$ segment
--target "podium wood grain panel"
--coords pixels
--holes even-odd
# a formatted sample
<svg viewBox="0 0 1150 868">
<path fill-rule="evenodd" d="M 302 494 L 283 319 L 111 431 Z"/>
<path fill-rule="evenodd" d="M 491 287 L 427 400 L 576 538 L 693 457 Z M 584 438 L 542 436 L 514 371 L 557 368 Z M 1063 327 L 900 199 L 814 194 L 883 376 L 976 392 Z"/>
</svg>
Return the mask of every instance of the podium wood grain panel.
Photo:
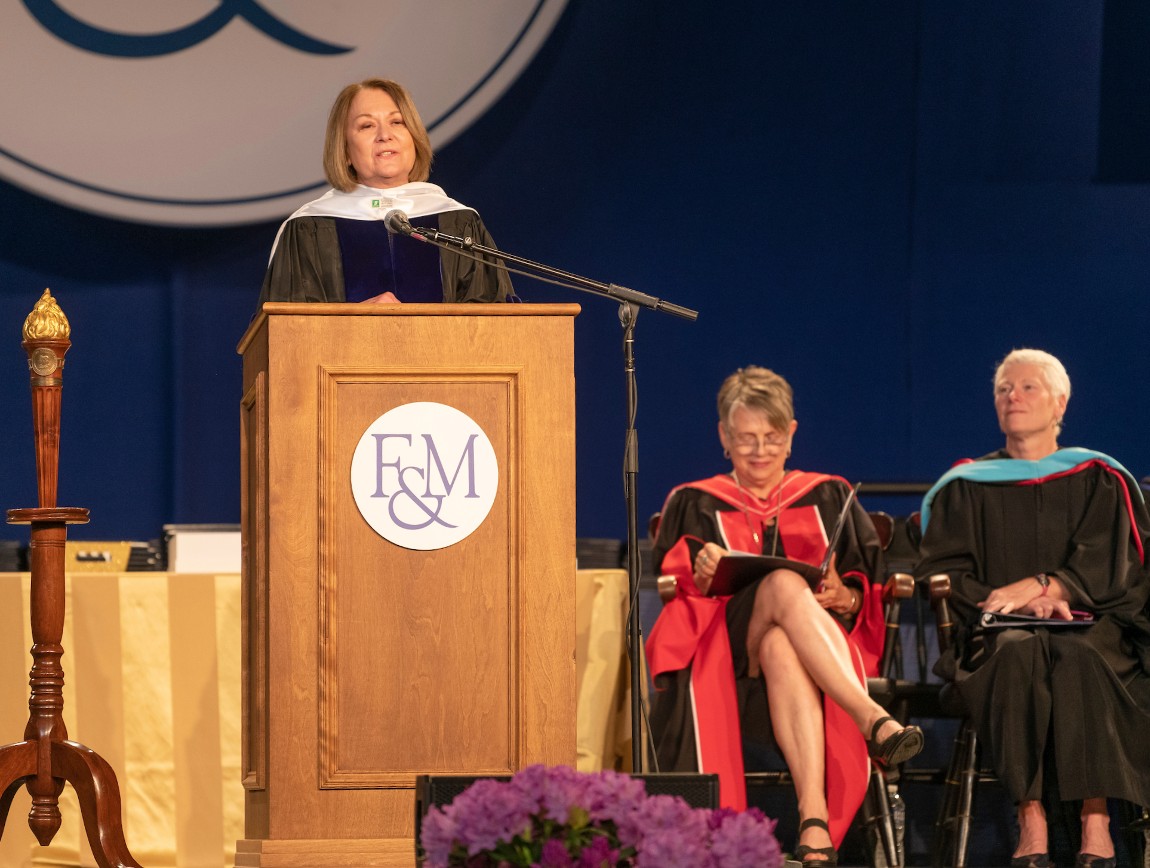
<svg viewBox="0 0 1150 868">
<path fill-rule="evenodd" d="M 253 688 L 243 692 L 242 770 L 245 789 L 262 790 L 266 785 L 267 753 L 267 656 L 268 634 L 267 611 L 267 534 L 260 537 L 245 535 L 242 545 L 242 561 L 246 575 L 252 579 L 244 584 L 241 606 L 241 673 L 242 683 Z M 268 387 L 266 370 L 261 369 L 245 392 L 241 405 L 241 475 L 244 486 L 241 509 L 241 527 L 267 526 Z"/>
<path fill-rule="evenodd" d="M 261 372 L 267 383 L 266 420 L 249 396 L 244 414 L 245 633 L 245 746 L 247 839 L 239 845 L 252 865 L 281 847 L 328 851 L 332 865 L 347 857 L 329 842 L 345 840 L 362 856 L 365 841 L 379 843 L 368 864 L 411 865 L 413 822 L 415 775 L 507 773 L 530 763 L 575 764 L 574 476 L 573 305 L 276 305 L 266 305 L 243 340 L 245 396 L 258 395 Z M 350 492 L 349 469 L 355 446 L 370 423 L 395 406 L 429 400 L 457 407 L 481 425 L 496 451 L 501 482 L 489 516 L 475 532 L 452 547 L 429 552 L 408 550 L 386 541 L 362 520 Z M 267 605 L 264 637 L 257 636 L 259 605 Z M 258 757 L 265 746 L 267 759 L 261 785 Z M 266 643 L 266 664 L 260 663 L 260 642 Z"/>
<path fill-rule="evenodd" d="M 481 369 L 447 375 L 400 370 L 365 373 L 323 368 L 321 430 L 332 446 L 321 446 L 321 616 L 320 633 L 325 637 L 321 659 L 321 788 L 348 784 L 413 787 L 416 774 L 468 765 L 503 773 L 517 766 L 518 745 L 513 725 L 518 677 L 513 638 L 519 633 L 517 571 L 514 564 L 509 513 L 516 514 L 517 370 L 497 373 Z M 398 551 L 363 521 L 353 500 L 343 495 L 353 452 L 364 430 L 385 411 L 415 401 L 433 401 L 457 408 L 477 422 L 492 443 L 503 478 L 492 511 L 478 529 L 455 546 L 431 552 Z M 381 737 L 380 722 L 387 721 L 387 737 Z"/>
</svg>

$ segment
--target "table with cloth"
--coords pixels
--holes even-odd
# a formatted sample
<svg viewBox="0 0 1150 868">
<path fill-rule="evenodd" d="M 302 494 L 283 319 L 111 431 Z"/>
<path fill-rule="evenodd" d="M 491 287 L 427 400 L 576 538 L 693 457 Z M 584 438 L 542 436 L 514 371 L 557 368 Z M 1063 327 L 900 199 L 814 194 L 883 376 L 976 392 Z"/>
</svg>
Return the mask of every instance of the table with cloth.
<svg viewBox="0 0 1150 868">
<path fill-rule="evenodd" d="M 234 864 L 235 843 L 244 836 L 241 772 L 241 599 L 239 574 L 71 573 L 66 576 L 66 620 L 63 638 L 64 718 L 70 740 L 81 742 L 104 757 L 115 769 L 121 793 L 126 841 L 135 859 L 149 868 L 218 868 Z M 627 575 L 623 570 L 577 570 L 578 766 L 585 771 L 629 765 L 630 731 L 625 632 Z M 21 740 L 27 722 L 31 639 L 28 573 L 0 573 L 0 744 Z M 62 825 L 49 848 L 39 847 L 26 824 L 30 798 L 23 788 L 14 800 L 0 843 L 0 866 L 94 866 L 75 795 L 68 786 L 60 798 Z"/>
</svg>

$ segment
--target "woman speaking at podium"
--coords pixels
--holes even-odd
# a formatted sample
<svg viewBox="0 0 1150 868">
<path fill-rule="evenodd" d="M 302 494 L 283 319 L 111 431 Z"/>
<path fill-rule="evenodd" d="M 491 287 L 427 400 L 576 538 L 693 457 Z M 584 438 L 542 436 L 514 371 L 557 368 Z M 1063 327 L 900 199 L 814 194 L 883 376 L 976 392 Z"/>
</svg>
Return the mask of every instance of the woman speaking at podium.
<svg viewBox="0 0 1150 868">
<path fill-rule="evenodd" d="M 431 228 L 494 248 L 491 238 L 477 212 L 448 197 L 440 187 L 427 182 L 433 155 L 429 137 L 411 97 L 401 85 L 391 80 L 371 79 L 344 87 L 334 102 L 327 123 L 323 159 L 325 174 L 333 189 L 301 207 L 279 228 L 260 295 L 260 306 L 265 302 L 370 302 L 374 303 L 502 301 L 514 294 L 505 269 L 457 251 L 389 232 L 386 217 L 399 210 L 415 227 Z"/>
</svg>

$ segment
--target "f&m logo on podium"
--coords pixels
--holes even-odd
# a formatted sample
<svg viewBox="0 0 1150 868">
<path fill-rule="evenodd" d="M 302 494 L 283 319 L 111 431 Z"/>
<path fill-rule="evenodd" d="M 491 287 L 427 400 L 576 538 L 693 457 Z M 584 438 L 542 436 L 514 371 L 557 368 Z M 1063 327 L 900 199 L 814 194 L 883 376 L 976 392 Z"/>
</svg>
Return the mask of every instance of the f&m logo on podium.
<svg viewBox="0 0 1150 868">
<path fill-rule="evenodd" d="M 455 407 L 432 402 L 414 402 L 391 409 L 371 423 L 358 442 L 351 461 L 351 483 L 354 500 L 365 521 L 379 534 L 396 545 L 415 550 L 430 550 L 448 547 L 467 537 L 484 522 L 494 502 L 499 482 L 498 462 L 489 438 L 475 421 Z"/>
</svg>

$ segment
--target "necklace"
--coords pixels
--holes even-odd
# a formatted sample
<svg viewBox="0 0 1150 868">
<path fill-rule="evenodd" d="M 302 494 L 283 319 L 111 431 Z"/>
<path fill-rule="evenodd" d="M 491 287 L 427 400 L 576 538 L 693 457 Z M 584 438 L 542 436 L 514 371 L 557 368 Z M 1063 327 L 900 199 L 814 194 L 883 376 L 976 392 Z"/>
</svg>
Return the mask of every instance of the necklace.
<svg viewBox="0 0 1150 868">
<path fill-rule="evenodd" d="M 746 525 L 756 546 L 762 551 L 761 539 L 759 533 L 752 524 L 750 513 L 751 503 L 748 498 L 750 493 L 745 490 L 738 478 L 736 470 L 732 470 L 731 475 L 740 494 L 740 510 L 743 514 Z M 775 490 L 777 493 L 775 510 L 773 520 L 769 522 L 761 522 L 760 526 L 774 525 L 774 537 L 771 549 L 771 556 L 776 555 L 779 539 L 779 517 L 781 513 L 783 492 L 788 477 L 784 470 L 783 476 Z"/>
</svg>

